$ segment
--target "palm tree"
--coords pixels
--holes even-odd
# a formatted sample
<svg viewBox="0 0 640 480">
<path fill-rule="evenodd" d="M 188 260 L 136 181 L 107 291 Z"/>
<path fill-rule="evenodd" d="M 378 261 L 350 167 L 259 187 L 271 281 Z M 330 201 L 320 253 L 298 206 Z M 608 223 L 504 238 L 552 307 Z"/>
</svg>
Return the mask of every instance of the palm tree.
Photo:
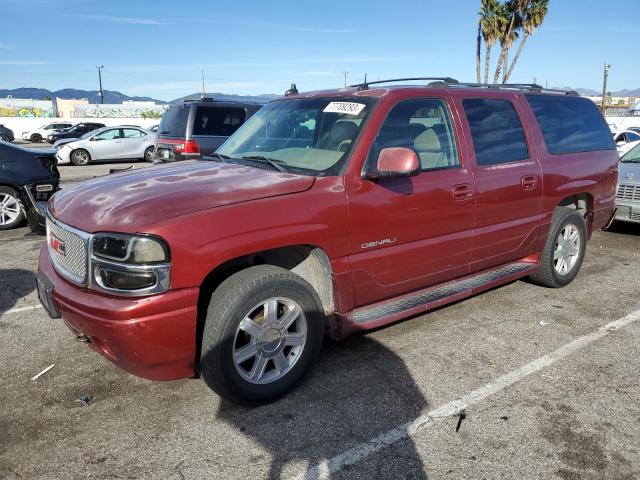
<svg viewBox="0 0 640 480">
<path fill-rule="evenodd" d="M 488 84 L 489 70 L 490 66 L 491 50 L 498 39 L 499 33 L 499 20 L 498 13 L 499 5 L 497 0 L 482 0 L 482 8 L 480 13 L 481 17 L 480 19 L 482 35 L 486 47 L 484 73 L 484 84 Z"/>
<path fill-rule="evenodd" d="M 477 34 L 476 58 L 476 73 L 477 83 L 480 83 L 481 57 L 481 43 L 482 21 L 482 17 L 480 17 L 478 21 Z"/>
<path fill-rule="evenodd" d="M 532 35 L 543 22 L 548 10 L 548 0 L 530 0 L 524 10 L 522 17 L 522 28 L 524 34 L 520 42 L 515 56 L 506 74 L 503 83 L 506 83 L 510 77 L 523 49 L 528 37 Z"/>
<path fill-rule="evenodd" d="M 506 61 L 508 52 L 514 41 L 518 36 L 518 31 L 521 27 L 522 21 L 521 13 L 526 7 L 530 0 L 509 0 L 504 4 L 498 3 L 498 7 L 497 12 L 500 29 L 499 40 L 502 48 L 494 76 L 493 84 L 497 83 L 503 67 L 506 69 Z"/>
</svg>

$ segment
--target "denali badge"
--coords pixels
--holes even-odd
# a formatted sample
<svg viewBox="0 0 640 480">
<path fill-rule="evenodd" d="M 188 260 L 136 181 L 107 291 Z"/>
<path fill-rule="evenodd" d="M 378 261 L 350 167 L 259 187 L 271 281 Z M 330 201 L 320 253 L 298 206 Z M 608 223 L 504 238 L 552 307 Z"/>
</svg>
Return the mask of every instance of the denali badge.
<svg viewBox="0 0 640 480">
<path fill-rule="evenodd" d="M 369 242 L 363 243 L 361 246 L 362 249 L 366 249 L 380 246 L 389 245 L 395 243 L 397 239 L 396 240 L 396 237 L 392 238 L 386 238 L 386 239 Z"/>
<path fill-rule="evenodd" d="M 628 171 L 625 176 L 628 180 L 633 180 L 634 178 L 634 172 L 632 171 Z"/>
<path fill-rule="evenodd" d="M 66 255 L 65 246 L 65 242 L 56 237 L 55 235 L 51 234 L 50 237 L 49 244 L 52 249 L 57 253 L 60 255 L 64 256 Z"/>
</svg>

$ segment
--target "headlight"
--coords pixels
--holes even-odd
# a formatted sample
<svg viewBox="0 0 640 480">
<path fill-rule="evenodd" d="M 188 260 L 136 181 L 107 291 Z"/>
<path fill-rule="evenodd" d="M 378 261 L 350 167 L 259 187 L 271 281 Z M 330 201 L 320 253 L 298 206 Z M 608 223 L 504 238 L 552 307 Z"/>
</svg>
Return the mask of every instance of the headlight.
<svg viewBox="0 0 640 480">
<path fill-rule="evenodd" d="M 130 235 L 115 233 L 97 233 L 91 238 L 93 281 L 102 289 L 127 295 L 142 295 L 161 292 L 169 289 L 170 271 L 170 251 L 166 242 L 159 237 L 150 235 Z"/>
</svg>

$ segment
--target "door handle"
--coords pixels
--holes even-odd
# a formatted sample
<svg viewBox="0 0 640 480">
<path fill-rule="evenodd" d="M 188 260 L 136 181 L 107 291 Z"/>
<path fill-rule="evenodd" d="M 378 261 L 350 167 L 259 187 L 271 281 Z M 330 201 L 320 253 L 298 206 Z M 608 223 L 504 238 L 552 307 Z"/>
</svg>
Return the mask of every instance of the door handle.
<svg viewBox="0 0 640 480">
<path fill-rule="evenodd" d="M 534 175 L 530 175 L 526 176 L 521 177 L 521 185 L 524 190 L 535 190 L 537 186 L 538 181 L 538 177 Z"/>
<path fill-rule="evenodd" d="M 453 195 L 456 200 L 466 200 L 472 198 L 473 194 L 472 186 L 469 184 L 461 184 L 453 186 Z"/>
</svg>

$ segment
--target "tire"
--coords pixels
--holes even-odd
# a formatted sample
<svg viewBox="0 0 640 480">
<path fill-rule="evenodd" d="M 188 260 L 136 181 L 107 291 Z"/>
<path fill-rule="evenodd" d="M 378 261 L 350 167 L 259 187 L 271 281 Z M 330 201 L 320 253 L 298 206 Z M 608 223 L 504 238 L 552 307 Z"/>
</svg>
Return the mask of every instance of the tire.
<svg viewBox="0 0 640 480">
<path fill-rule="evenodd" d="M 152 146 L 145 148 L 143 159 L 148 162 L 153 162 L 154 158 L 154 147 Z"/>
<path fill-rule="evenodd" d="M 0 136 L 0 140 L 4 141 L 5 142 L 10 143 L 11 141 L 8 135 L 3 134 L 1 135 Z"/>
<path fill-rule="evenodd" d="M 38 143 L 42 141 L 42 136 L 39 134 L 35 133 L 30 136 L 30 141 L 33 143 Z"/>
<path fill-rule="evenodd" d="M 229 277 L 214 292 L 209 304 L 203 332 L 200 365 L 201 376 L 209 387 L 225 399 L 241 405 L 258 405 L 277 399 L 294 387 L 302 378 L 315 359 L 321 347 L 324 333 L 324 315 L 318 295 L 308 283 L 296 274 L 282 268 L 268 265 L 249 267 Z M 292 324 L 274 335 L 274 325 L 280 321 L 286 322 L 288 318 L 295 318 Z M 250 318 L 251 331 L 257 326 L 259 335 L 250 335 L 242 325 Z M 270 321 L 265 305 L 274 303 L 278 304 Z M 242 355 L 242 347 L 252 347 L 257 353 Z M 261 360 L 265 363 L 261 371 L 257 367 Z M 234 354 L 239 358 L 238 365 L 234 359 Z M 298 342 L 293 347 L 289 340 Z M 276 367 L 277 358 L 282 368 Z M 285 345 L 278 354 L 279 345 Z"/>
<path fill-rule="evenodd" d="M 553 215 L 552 224 L 541 257 L 539 270 L 528 277 L 533 283 L 550 288 L 560 288 L 572 282 L 579 272 L 585 255 L 587 238 L 586 226 L 584 218 L 577 210 L 566 207 L 557 207 Z M 574 242 L 569 241 L 563 246 L 559 236 L 566 232 L 577 232 L 579 243 L 576 247 Z M 566 267 L 565 272 L 563 267 L 562 261 Z M 559 258 L 555 259 L 556 254 Z"/>
<path fill-rule="evenodd" d="M 16 191 L 12 188 L 3 186 L 0 186 L 0 230 L 7 230 L 15 228 L 22 224 L 25 219 L 25 215 L 18 199 Z"/>
<path fill-rule="evenodd" d="M 70 155 L 70 159 L 72 164 L 78 166 L 82 166 L 86 165 L 90 162 L 91 158 L 89 152 L 84 149 L 78 149 L 73 151 Z"/>
</svg>

